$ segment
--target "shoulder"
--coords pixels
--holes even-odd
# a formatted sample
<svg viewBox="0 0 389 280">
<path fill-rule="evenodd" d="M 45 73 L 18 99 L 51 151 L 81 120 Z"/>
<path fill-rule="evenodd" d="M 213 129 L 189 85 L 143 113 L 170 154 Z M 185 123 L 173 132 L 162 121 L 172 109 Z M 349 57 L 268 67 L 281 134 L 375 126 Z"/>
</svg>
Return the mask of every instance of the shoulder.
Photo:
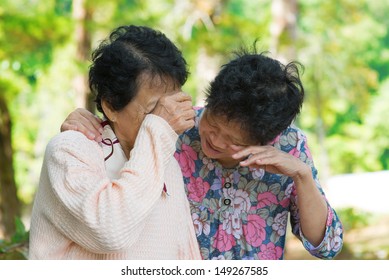
<svg viewBox="0 0 389 280">
<path fill-rule="evenodd" d="M 306 142 L 306 137 L 303 131 L 299 128 L 293 124 L 289 126 L 276 137 L 270 144 L 279 148 L 285 151 L 289 151 L 296 147 L 300 146 Z"/>
<path fill-rule="evenodd" d="M 179 140 L 183 141 L 187 144 L 189 145 L 189 142 L 197 140 L 199 140 L 199 123 L 201 116 L 202 113 L 204 109 L 203 107 L 193 107 L 193 108 L 195 111 L 195 124 L 192 128 L 187 130 L 179 136 Z"/>
<path fill-rule="evenodd" d="M 78 155 L 83 156 L 81 155 L 90 156 L 96 155 L 96 152 L 100 150 L 101 152 L 101 147 L 96 141 L 90 140 L 83 134 L 81 132 L 69 130 L 69 131 L 62 132 L 53 137 L 49 142 L 46 148 L 46 156 L 60 155 L 67 154 L 71 154 L 78 157 Z"/>
<path fill-rule="evenodd" d="M 292 124 L 286 128 L 281 134 L 283 135 L 287 135 L 292 136 L 297 139 L 306 138 L 306 137 L 303 131 L 295 125 L 293 124 Z"/>
<path fill-rule="evenodd" d="M 199 118 L 201 115 L 204 109 L 204 107 L 196 106 L 194 106 L 193 109 L 195 110 L 195 114 L 196 114 L 195 118 Z"/>
<path fill-rule="evenodd" d="M 79 144 L 89 144 L 89 145 L 93 142 L 95 142 L 98 146 L 97 142 L 88 139 L 85 135 L 80 132 L 71 130 L 69 130 L 60 133 L 56 135 L 49 141 L 48 146 L 49 147 L 62 147 L 71 146 Z"/>
</svg>

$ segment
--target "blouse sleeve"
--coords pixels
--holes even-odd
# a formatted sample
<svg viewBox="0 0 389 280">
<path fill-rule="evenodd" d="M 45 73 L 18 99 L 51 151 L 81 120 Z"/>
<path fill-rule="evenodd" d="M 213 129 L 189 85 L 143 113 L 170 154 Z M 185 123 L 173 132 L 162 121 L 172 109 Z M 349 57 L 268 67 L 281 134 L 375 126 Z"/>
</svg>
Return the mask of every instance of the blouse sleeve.
<svg viewBox="0 0 389 280">
<path fill-rule="evenodd" d="M 332 259 L 341 251 L 343 244 L 343 228 L 338 216 L 327 200 L 318 178 L 318 173 L 314 165 L 312 157 L 308 146 L 306 137 L 297 129 L 297 146 L 290 152 L 295 156 L 307 164 L 311 167 L 312 173 L 316 186 L 319 190 L 327 204 L 327 216 L 325 234 L 323 239 L 319 245 L 315 247 L 304 237 L 300 225 L 299 210 L 297 206 L 297 194 L 295 188 L 292 192 L 290 209 L 291 213 L 291 221 L 292 231 L 302 242 L 306 250 L 313 256 L 323 259 Z"/>
<path fill-rule="evenodd" d="M 154 115 L 147 115 L 141 126 L 129 160 L 122 169 L 120 178 L 115 180 L 108 179 L 105 169 L 103 153 L 97 143 L 89 140 L 83 134 L 73 131 L 69 131 L 62 133 L 53 139 L 49 144 L 46 151 L 46 159 L 43 168 L 47 169 L 49 183 L 60 207 L 47 208 L 47 214 L 56 228 L 65 235 L 88 250 L 97 253 L 104 253 L 122 250 L 131 246 L 139 237 L 149 214 L 162 194 L 164 183 L 165 168 L 175 151 L 175 144 L 178 136 L 163 119 Z"/>
</svg>

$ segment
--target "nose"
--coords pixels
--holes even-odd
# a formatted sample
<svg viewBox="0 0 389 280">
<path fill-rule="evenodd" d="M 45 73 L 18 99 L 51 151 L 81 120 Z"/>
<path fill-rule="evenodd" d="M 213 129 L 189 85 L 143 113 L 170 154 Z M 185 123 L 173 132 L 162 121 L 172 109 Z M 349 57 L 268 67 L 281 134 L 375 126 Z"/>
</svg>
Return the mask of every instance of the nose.
<svg viewBox="0 0 389 280">
<path fill-rule="evenodd" d="M 211 134 L 210 132 L 210 139 L 212 142 L 212 146 L 213 144 L 214 148 L 222 150 L 226 149 L 228 146 L 222 135 L 220 133 L 216 133 L 212 132 Z"/>
</svg>

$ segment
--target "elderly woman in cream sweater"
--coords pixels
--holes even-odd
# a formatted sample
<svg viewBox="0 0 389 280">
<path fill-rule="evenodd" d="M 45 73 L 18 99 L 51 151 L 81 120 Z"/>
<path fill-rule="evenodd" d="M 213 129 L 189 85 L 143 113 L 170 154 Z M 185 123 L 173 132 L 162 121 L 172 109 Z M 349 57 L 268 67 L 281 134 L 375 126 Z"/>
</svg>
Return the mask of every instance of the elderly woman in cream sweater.
<svg viewBox="0 0 389 280">
<path fill-rule="evenodd" d="M 181 87 L 185 82 L 188 74 L 185 61 L 180 52 L 163 34 L 146 27 L 122 26 L 113 31 L 108 39 L 101 43 L 92 56 L 93 61 L 89 75 L 90 87 L 95 94 L 97 107 L 106 119 L 103 126 L 103 141 L 98 144 L 76 131 L 67 131 L 54 137 L 47 146 L 40 181 L 33 208 L 30 232 L 30 259 L 201 259 L 180 169 L 173 155 L 178 134 L 194 125 L 194 114 L 189 96 L 181 92 Z"/>
</svg>

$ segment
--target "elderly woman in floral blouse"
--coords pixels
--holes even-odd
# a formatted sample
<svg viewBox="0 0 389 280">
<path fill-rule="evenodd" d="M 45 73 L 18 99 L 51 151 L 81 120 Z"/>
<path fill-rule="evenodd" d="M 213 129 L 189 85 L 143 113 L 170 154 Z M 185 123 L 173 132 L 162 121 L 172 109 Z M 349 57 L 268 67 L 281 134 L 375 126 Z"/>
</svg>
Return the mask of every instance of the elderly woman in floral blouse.
<svg viewBox="0 0 389 280">
<path fill-rule="evenodd" d="M 220 72 L 208 88 L 205 108 L 196 108 L 195 126 L 181 135 L 177 143 L 175 156 L 181 167 L 198 241 L 203 259 L 282 259 L 284 254 L 288 215 L 290 214 L 291 230 L 302 242 L 307 251 L 318 258 L 331 259 L 339 253 L 343 244 L 343 229 L 339 218 L 326 199 L 318 179 L 318 175 L 305 136 L 301 130 L 293 125 L 293 121 L 300 111 L 304 96 L 304 90 L 299 75 L 298 63 L 291 63 L 284 65 L 262 53 L 243 51 L 238 53 L 236 58 L 223 66 Z M 62 126 L 62 131 L 73 127 L 98 140 L 98 121 L 89 112 L 78 110 L 69 116 Z"/>
</svg>

